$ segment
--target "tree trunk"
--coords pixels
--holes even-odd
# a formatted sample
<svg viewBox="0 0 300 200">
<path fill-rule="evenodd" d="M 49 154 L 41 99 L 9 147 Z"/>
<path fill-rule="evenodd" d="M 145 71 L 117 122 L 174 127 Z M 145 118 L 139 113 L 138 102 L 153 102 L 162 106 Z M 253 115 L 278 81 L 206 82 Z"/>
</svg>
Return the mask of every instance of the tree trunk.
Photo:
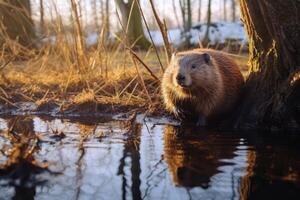
<svg viewBox="0 0 300 200">
<path fill-rule="evenodd" d="M 184 31 L 185 33 L 189 32 L 192 26 L 192 18 L 191 1 L 189 0 L 181 0 L 180 2 L 180 6 L 181 10 L 183 23 Z"/>
<path fill-rule="evenodd" d="M 232 5 L 231 3 L 232 9 L 232 22 L 235 22 L 236 20 L 236 0 L 232 0 Z"/>
<path fill-rule="evenodd" d="M 33 41 L 35 37 L 34 25 L 31 18 L 31 14 L 30 1 L 28 0 L 2 0 L 0 3 L 0 46 L 4 45 L 8 38 L 12 40 L 16 41 L 21 45 L 28 48 L 35 46 Z"/>
<path fill-rule="evenodd" d="M 202 22 L 201 21 L 202 5 L 202 0 L 199 0 L 198 11 L 198 23 Z"/>
<path fill-rule="evenodd" d="M 208 0 L 207 16 L 207 27 L 204 39 L 203 38 L 203 43 L 206 47 L 210 41 L 209 38 L 209 34 L 211 22 L 211 0 Z"/>
<path fill-rule="evenodd" d="M 45 29 L 44 16 L 44 4 L 43 0 L 40 0 L 40 30 L 41 34 L 44 34 L 45 33 Z"/>
<path fill-rule="evenodd" d="M 74 21 L 74 35 L 76 56 L 77 63 L 77 67 L 80 73 L 84 72 L 85 69 L 86 71 L 86 62 L 87 64 L 86 56 L 86 52 L 84 34 L 82 28 L 82 26 L 79 15 L 80 9 L 77 8 L 78 6 L 77 2 L 74 0 L 69 0 L 71 1 L 72 17 Z"/>
<path fill-rule="evenodd" d="M 243 98 L 239 113 L 239 119 L 236 125 L 240 128 L 255 128 L 259 127 L 264 128 L 284 129 L 291 128 L 300 128 L 300 81 L 299 77 L 300 69 L 300 22 L 299 18 L 300 8 L 300 2 L 292 0 L 240 0 L 241 11 L 249 39 L 249 44 L 251 73 L 245 84 L 245 94 Z"/>
<path fill-rule="evenodd" d="M 192 27 L 192 14 L 191 5 L 191 1 L 189 0 L 187 0 L 187 30 L 190 31 Z"/>
<path fill-rule="evenodd" d="M 191 1 L 189 0 L 180 0 L 180 6 L 182 15 L 183 25 L 183 29 L 182 36 L 185 40 L 185 41 L 182 45 L 183 48 L 191 46 L 190 45 L 190 37 L 191 39 L 190 33 L 189 35 L 192 25 L 192 18 Z"/>
<path fill-rule="evenodd" d="M 104 34 L 103 35 L 103 39 L 105 44 L 108 44 L 109 40 L 110 29 L 110 25 L 109 10 L 109 0 L 102 0 L 101 3 L 101 15 L 102 29 Z"/>
<path fill-rule="evenodd" d="M 227 21 L 227 10 L 226 6 L 227 4 L 227 0 L 224 0 L 223 3 L 223 20 L 226 21 Z"/>
<path fill-rule="evenodd" d="M 186 8 L 185 10 L 186 6 L 185 4 L 186 4 L 185 0 L 179 0 L 180 5 L 180 9 L 182 17 L 182 20 L 184 32 L 186 29 Z"/>
<path fill-rule="evenodd" d="M 177 8 L 176 10 L 177 7 L 175 3 L 175 0 L 172 0 L 172 8 L 173 8 L 176 21 L 177 25 L 176 27 L 180 27 L 180 23 L 179 18 L 177 12 Z"/>
<path fill-rule="evenodd" d="M 93 0 L 92 3 L 92 11 L 94 24 L 95 28 L 97 31 L 98 33 L 99 31 L 99 24 L 98 13 L 97 4 L 97 0 Z"/>
<path fill-rule="evenodd" d="M 80 1 L 81 3 L 79 5 L 80 8 L 78 9 L 81 9 L 84 14 L 84 15 L 81 16 L 82 20 L 81 19 L 83 26 L 82 24 L 83 28 L 87 26 L 88 26 L 89 23 L 88 20 L 89 17 L 88 17 L 90 14 L 88 8 L 88 4 L 90 4 L 86 1 Z"/>
<path fill-rule="evenodd" d="M 134 46 L 146 49 L 150 46 L 150 43 L 145 36 L 143 28 L 141 15 L 139 11 L 138 4 L 135 2 L 139 0 L 128 0 L 127 4 L 126 1 L 122 0 L 115 0 L 116 3 L 119 8 L 120 11 L 122 16 L 122 22 L 124 27 L 128 27 L 127 39 L 130 44 L 130 45 L 134 44 Z"/>
<path fill-rule="evenodd" d="M 105 21 L 105 11 L 104 4 L 104 0 L 101 0 L 100 6 L 101 14 L 101 22 L 102 26 L 101 24 L 103 30 L 104 27 Z"/>
<path fill-rule="evenodd" d="M 105 38 L 108 39 L 109 39 L 110 29 L 110 19 L 109 15 L 110 17 L 109 8 L 109 0 L 106 0 L 105 13 L 106 14 L 105 19 Z"/>
</svg>

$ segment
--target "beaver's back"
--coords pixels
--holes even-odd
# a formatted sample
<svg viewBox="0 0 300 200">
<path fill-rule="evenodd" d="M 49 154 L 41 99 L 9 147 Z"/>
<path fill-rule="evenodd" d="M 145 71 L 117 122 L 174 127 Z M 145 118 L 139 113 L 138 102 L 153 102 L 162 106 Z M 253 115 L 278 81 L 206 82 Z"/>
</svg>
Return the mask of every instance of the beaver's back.
<svg viewBox="0 0 300 200">
<path fill-rule="evenodd" d="M 234 60 L 224 53 L 220 51 L 217 51 L 209 49 L 195 49 L 194 51 L 200 52 L 207 53 L 214 59 L 216 65 L 219 69 L 220 74 L 221 74 L 223 86 L 223 93 L 224 95 L 219 108 L 222 111 L 226 112 L 227 110 L 231 110 L 234 105 L 236 105 L 236 102 L 240 96 L 241 91 L 241 87 L 242 87 L 244 83 L 244 79 L 242 75 L 238 66 Z"/>
</svg>

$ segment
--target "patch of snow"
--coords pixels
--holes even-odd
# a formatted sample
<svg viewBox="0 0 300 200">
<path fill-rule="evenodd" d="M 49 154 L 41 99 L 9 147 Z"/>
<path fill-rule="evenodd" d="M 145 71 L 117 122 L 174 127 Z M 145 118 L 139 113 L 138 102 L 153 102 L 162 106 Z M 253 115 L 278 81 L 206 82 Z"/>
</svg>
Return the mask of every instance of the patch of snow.
<svg viewBox="0 0 300 200">
<path fill-rule="evenodd" d="M 229 41 L 234 41 L 242 45 L 248 43 L 246 33 L 242 23 L 240 22 L 224 22 L 220 22 L 212 23 L 209 29 L 209 39 L 211 45 L 219 44 L 223 44 Z M 207 27 L 208 26 L 204 23 L 194 25 L 191 30 L 188 32 L 186 36 L 189 36 L 191 44 L 195 45 L 199 45 L 199 40 L 201 41 L 204 39 Z M 180 28 L 173 29 L 168 29 L 168 36 L 171 43 L 176 47 L 177 47 L 184 42 L 184 36 Z M 98 40 L 101 33 L 95 32 L 89 32 L 85 38 L 86 46 L 90 47 L 98 44 Z M 159 30 L 155 31 L 150 31 L 154 44 L 158 46 L 163 46 L 163 38 Z M 42 40 L 43 43 L 49 43 L 54 44 L 57 40 L 56 36 L 50 36 L 43 39 Z M 115 39 L 114 33 L 111 33 L 109 39 L 112 43 Z M 145 35 L 150 42 L 150 35 L 146 32 Z M 71 35 L 67 37 L 69 42 L 73 41 Z M 71 38 L 69 41 L 69 37 Z"/>
<path fill-rule="evenodd" d="M 85 40 L 86 46 L 89 47 L 94 46 L 98 44 L 98 38 L 99 40 L 100 33 L 96 32 L 91 32 L 86 35 Z M 53 35 L 51 36 L 46 37 L 42 39 L 41 38 L 41 43 L 55 44 L 57 41 L 57 36 Z M 63 40 L 70 42 L 68 43 L 73 43 L 74 41 L 74 39 L 72 35 L 70 34 L 68 34 L 63 37 Z M 112 34 L 110 34 L 109 38 L 110 42 L 113 42 L 115 39 L 114 35 Z"/>
<path fill-rule="evenodd" d="M 95 32 L 93 32 L 91 33 L 86 36 L 86 40 L 85 43 L 86 41 L 86 46 L 90 47 L 91 46 L 97 45 L 98 43 L 98 41 L 99 33 Z"/>
<path fill-rule="evenodd" d="M 209 29 L 209 39 L 211 45 L 219 44 L 223 44 L 229 41 L 235 40 L 241 44 L 248 43 L 246 33 L 243 26 L 240 22 L 217 22 L 212 24 Z M 193 26 L 189 33 L 191 45 L 192 44 L 196 45 L 199 44 L 199 40 L 202 41 L 205 37 L 207 26 L 205 23 L 203 23 Z M 170 29 L 168 32 L 169 39 L 174 46 L 178 46 L 184 41 L 184 37 L 181 29 L 177 28 L 178 29 Z M 151 31 L 150 33 L 156 46 L 163 46 L 163 39 L 160 31 Z M 146 35 L 149 40 L 150 38 L 148 32 Z"/>
<path fill-rule="evenodd" d="M 56 41 L 56 36 L 49 36 L 44 38 L 40 41 L 43 43 L 47 43 L 54 44 Z"/>
<path fill-rule="evenodd" d="M 100 38 L 100 33 L 96 32 L 90 32 L 92 33 L 88 33 L 85 39 L 86 45 L 88 47 L 94 46 L 98 44 L 99 36 Z M 110 33 L 109 36 L 108 40 L 110 40 L 107 42 L 113 42 L 115 41 L 115 37 L 114 34 Z"/>
</svg>

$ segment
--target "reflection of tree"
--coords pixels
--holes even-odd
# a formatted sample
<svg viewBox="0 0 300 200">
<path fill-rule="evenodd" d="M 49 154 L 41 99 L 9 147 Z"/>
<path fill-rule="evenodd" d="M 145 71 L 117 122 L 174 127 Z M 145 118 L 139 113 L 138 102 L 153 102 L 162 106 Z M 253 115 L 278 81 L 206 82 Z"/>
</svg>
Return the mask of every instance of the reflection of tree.
<svg viewBox="0 0 300 200">
<path fill-rule="evenodd" d="M 218 145 L 218 138 L 215 137 L 215 134 L 206 134 L 202 133 L 196 136 L 188 133 L 193 131 L 192 129 L 188 129 L 182 130 L 174 128 L 176 127 L 167 126 L 164 133 L 165 151 L 165 159 L 167 163 L 174 182 L 177 185 L 188 187 L 201 186 L 204 188 L 207 188 L 209 184 L 210 178 L 218 172 L 217 168 L 221 165 L 219 160 L 223 158 L 230 158 L 234 157 L 233 152 L 235 149 L 235 145 L 227 145 L 222 148 L 216 148 L 213 146 Z M 182 131 L 185 133 L 183 134 L 179 133 Z"/>
<path fill-rule="evenodd" d="M 289 139 L 286 135 L 277 137 L 275 135 L 269 136 L 254 135 L 246 136 L 245 145 L 244 140 L 240 140 L 242 135 L 237 135 L 225 133 L 216 133 L 198 132 L 194 134 L 195 130 L 186 128 L 182 128 L 166 127 L 164 133 L 165 149 L 165 160 L 169 168 L 170 173 L 174 182 L 177 186 L 190 187 L 200 186 L 205 189 L 202 194 L 209 191 L 216 184 L 224 189 L 230 191 L 227 197 L 246 199 L 269 199 L 275 197 L 281 199 L 297 199 L 300 195 L 300 183 L 299 178 L 300 166 L 300 162 L 294 158 L 299 157 L 299 142 Z M 221 187 L 217 182 L 221 183 Z M 216 191 L 211 191 L 215 194 Z"/>
<path fill-rule="evenodd" d="M 256 160 L 254 168 L 254 174 L 251 178 L 249 187 L 251 190 L 248 195 L 248 199 L 271 199 L 273 196 L 277 199 L 299 199 L 300 193 L 300 183 L 299 179 L 300 175 L 300 164 L 299 159 L 294 159 L 299 157 L 299 137 L 297 136 L 296 138 L 290 137 L 285 134 L 277 136 L 275 134 L 271 136 L 256 136 L 252 138 L 252 142 L 256 150 Z"/>
<path fill-rule="evenodd" d="M 79 153 L 77 162 L 76 163 L 76 178 L 77 184 L 75 185 L 80 185 L 82 181 L 83 177 L 82 169 L 84 168 L 84 161 L 83 159 L 85 155 L 86 149 L 84 146 L 84 143 L 90 135 L 94 133 L 96 128 L 96 125 L 92 125 L 78 124 L 78 126 L 80 130 L 80 139 L 78 147 L 78 153 Z M 81 186 L 76 188 L 76 194 L 75 192 L 76 199 L 79 199 L 80 197 Z"/>
<path fill-rule="evenodd" d="M 132 130 L 131 135 L 132 136 L 127 138 L 124 145 L 123 156 L 120 160 L 120 163 L 118 171 L 118 175 L 122 175 L 122 199 L 126 199 L 127 195 L 126 187 L 127 187 L 126 175 L 124 169 L 126 165 L 125 161 L 127 157 L 131 158 L 131 180 L 132 184 L 131 187 L 132 199 L 136 200 L 141 199 L 141 194 L 140 187 L 141 183 L 140 176 L 141 172 L 140 163 L 140 154 L 139 150 L 140 140 L 140 135 L 141 129 L 140 125 L 138 125 L 134 124 Z"/>
</svg>

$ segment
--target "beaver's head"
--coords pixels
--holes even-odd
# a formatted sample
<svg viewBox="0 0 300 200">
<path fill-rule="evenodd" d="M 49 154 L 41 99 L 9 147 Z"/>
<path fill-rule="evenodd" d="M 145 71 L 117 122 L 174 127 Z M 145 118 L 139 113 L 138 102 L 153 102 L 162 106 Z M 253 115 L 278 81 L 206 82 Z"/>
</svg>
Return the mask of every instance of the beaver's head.
<svg viewBox="0 0 300 200">
<path fill-rule="evenodd" d="M 208 80 L 212 70 L 212 65 L 211 56 L 207 53 L 190 52 L 182 54 L 181 53 L 173 55 L 170 64 L 174 71 L 173 72 L 172 83 L 179 89 L 185 91 L 192 91 L 201 87 L 205 87 L 205 82 Z"/>
</svg>

